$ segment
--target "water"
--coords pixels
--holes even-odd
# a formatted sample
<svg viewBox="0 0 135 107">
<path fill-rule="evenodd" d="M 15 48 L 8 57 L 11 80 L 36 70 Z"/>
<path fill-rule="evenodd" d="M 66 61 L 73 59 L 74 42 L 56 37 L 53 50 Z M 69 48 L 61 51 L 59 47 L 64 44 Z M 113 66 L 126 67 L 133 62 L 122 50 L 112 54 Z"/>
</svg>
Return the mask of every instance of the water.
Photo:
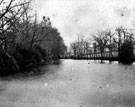
<svg viewBox="0 0 135 107">
<path fill-rule="evenodd" d="M 135 65 L 121 65 L 116 62 L 112 63 L 107 62 L 103 64 L 95 61 L 79 60 L 61 60 L 56 63 L 48 65 L 44 65 L 32 70 L 27 74 L 20 74 L 0 80 L 0 107 L 135 107 Z M 36 72 L 37 73 L 33 73 L 33 71 Z"/>
</svg>

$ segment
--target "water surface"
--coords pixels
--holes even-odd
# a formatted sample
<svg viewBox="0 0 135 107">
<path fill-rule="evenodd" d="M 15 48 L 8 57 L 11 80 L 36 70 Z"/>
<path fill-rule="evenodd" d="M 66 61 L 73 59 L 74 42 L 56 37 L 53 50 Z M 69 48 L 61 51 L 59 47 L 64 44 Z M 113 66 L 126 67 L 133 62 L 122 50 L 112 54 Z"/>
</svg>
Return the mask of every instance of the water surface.
<svg viewBox="0 0 135 107">
<path fill-rule="evenodd" d="M 0 107 L 135 107 L 135 65 L 121 65 L 116 62 L 112 63 L 107 62 L 103 64 L 96 61 L 82 60 L 61 60 L 51 64 L 47 65 L 43 65 L 37 68 L 32 69 L 28 74 L 18 74 L 14 76 L 6 78 L 5 79 L 1 78 L 0 83 Z"/>
</svg>

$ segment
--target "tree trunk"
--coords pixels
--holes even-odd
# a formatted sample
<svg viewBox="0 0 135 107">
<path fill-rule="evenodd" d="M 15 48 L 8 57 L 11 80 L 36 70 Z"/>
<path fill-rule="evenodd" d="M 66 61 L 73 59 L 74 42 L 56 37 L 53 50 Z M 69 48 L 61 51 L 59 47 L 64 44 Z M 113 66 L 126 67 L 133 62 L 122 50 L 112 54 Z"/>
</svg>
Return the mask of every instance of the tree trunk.
<svg viewBox="0 0 135 107">
<path fill-rule="evenodd" d="M 20 69 L 20 68 L 16 61 L 7 51 L 2 48 L 2 52 L 9 58 L 10 61 L 11 59 L 11 63 L 12 61 L 14 68 L 15 66 L 14 70 L 17 71 Z"/>
<path fill-rule="evenodd" d="M 101 50 L 101 63 L 103 63 L 103 50 Z"/>
</svg>

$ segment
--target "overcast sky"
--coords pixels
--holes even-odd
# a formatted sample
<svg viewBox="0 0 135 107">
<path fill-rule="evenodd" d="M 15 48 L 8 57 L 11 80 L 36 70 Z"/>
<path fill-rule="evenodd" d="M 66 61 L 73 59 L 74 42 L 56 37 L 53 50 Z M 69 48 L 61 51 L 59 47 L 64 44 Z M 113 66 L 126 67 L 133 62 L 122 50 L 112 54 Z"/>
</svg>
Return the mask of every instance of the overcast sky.
<svg viewBox="0 0 135 107">
<path fill-rule="evenodd" d="M 74 41 L 77 37 L 77 35 L 83 35 L 86 37 L 90 37 L 90 35 L 95 33 L 103 29 L 110 28 L 114 28 L 121 25 L 125 26 L 129 28 L 134 28 L 135 22 L 135 0 L 35 0 L 35 6 L 38 12 L 38 15 L 41 20 L 42 18 L 42 16 L 46 16 L 50 17 L 53 25 L 58 28 L 59 32 L 60 32 L 62 37 L 63 37 L 66 44 L 69 45 L 70 42 Z"/>
</svg>

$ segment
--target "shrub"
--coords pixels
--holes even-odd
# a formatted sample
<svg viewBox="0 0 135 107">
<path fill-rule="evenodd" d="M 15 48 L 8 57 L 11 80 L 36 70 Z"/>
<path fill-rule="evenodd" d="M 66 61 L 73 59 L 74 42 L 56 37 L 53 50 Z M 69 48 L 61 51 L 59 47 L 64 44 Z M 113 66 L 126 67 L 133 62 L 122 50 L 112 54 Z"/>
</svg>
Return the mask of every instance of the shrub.
<svg viewBox="0 0 135 107">
<path fill-rule="evenodd" d="M 133 59 L 133 46 L 132 42 L 128 41 L 126 41 L 126 42 L 122 44 L 121 48 L 120 57 L 120 62 L 122 63 L 129 64 L 133 62 L 132 57 Z"/>
</svg>

